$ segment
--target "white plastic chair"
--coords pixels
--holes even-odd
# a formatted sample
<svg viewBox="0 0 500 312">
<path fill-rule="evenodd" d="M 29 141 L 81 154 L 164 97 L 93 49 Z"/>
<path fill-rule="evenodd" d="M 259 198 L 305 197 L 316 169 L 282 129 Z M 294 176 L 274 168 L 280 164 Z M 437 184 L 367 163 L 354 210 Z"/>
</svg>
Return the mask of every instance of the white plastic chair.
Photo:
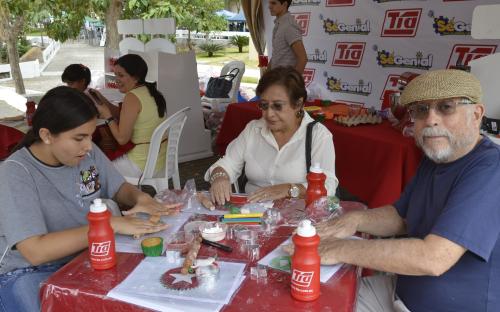
<svg viewBox="0 0 500 312">
<path fill-rule="evenodd" d="M 151 139 L 144 171 L 140 178 L 130 177 L 124 177 L 128 182 L 135 185 L 150 185 L 155 188 L 157 193 L 168 188 L 168 179 L 172 177 L 174 189 L 180 189 L 180 181 L 178 165 L 178 148 L 181 134 L 185 123 L 187 119 L 187 112 L 191 107 L 185 107 L 169 117 L 158 126 L 153 133 Z M 154 177 L 156 164 L 161 144 L 168 130 L 167 157 L 164 172 L 160 177 Z"/>
<path fill-rule="evenodd" d="M 245 66 L 244 62 L 240 61 L 231 61 L 225 65 L 221 70 L 220 76 L 226 75 L 235 68 L 239 69 L 237 76 L 233 79 L 232 83 L 232 87 L 228 95 L 230 96 L 227 98 L 210 98 L 203 96 L 201 100 L 203 107 L 209 110 L 218 111 L 224 111 L 228 104 L 234 103 L 238 101 L 238 93 L 242 78 L 245 71 Z"/>
</svg>

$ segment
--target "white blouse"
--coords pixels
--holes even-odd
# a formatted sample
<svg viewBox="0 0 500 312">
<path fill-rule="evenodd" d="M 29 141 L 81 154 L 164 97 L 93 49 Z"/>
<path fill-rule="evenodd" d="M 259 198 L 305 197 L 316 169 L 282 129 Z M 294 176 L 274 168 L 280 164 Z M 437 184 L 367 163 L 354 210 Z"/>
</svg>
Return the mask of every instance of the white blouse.
<svg viewBox="0 0 500 312">
<path fill-rule="evenodd" d="M 307 125 L 314 120 L 306 113 L 298 129 L 287 143 L 280 150 L 272 133 L 268 128 L 264 119 L 254 120 L 248 123 L 242 133 L 228 145 L 225 156 L 213 164 L 207 171 L 204 178 L 208 182 L 212 170 L 220 166 L 228 173 L 231 183 L 235 182 L 240 175 L 244 166 L 248 182 L 245 188 L 246 193 L 251 193 L 262 187 L 287 183 L 303 184 L 307 189 L 306 170 L 305 144 Z M 325 185 L 329 196 L 334 196 L 338 184 L 338 180 L 335 175 L 335 155 L 332 134 L 324 125 L 317 123 L 312 129 L 311 166 L 318 162 L 327 177 Z"/>
</svg>

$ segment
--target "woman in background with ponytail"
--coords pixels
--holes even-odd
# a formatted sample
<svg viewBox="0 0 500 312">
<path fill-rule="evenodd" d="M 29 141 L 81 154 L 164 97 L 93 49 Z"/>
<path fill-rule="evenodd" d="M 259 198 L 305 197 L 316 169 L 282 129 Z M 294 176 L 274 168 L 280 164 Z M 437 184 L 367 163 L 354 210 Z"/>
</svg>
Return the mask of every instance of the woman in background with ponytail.
<svg viewBox="0 0 500 312">
<path fill-rule="evenodd" d="M 112 162 L 121 174 L 127 177 L 140 177 L 144 169 L 147 157 L 151 135 L 156 128 L 166 117 L 166 102 L 164 97 L 157 89 L 155 83 L 150 83 L 145 81 L 148 70 L 147 63 L 137 54 L 128 54 L 121 57 L 115 62 L 114 70 L 119 91 L 125 94 L 120 114 L 119 122 L 113 118 L 107 105 L 97 105 L 100 117 L 105 120 L 113 136 L 119 144 L 124 144 L 131 140 L 136 146 L 125 155 Z M 157 164 L 156 171 L 161 170 L 165 164 L 166 150 L 167 143 L 163 142 L 160 149 Z M 99 93 L 95 91 L 102 103 L 107 103 L 106 99 Z"/>
</svg>

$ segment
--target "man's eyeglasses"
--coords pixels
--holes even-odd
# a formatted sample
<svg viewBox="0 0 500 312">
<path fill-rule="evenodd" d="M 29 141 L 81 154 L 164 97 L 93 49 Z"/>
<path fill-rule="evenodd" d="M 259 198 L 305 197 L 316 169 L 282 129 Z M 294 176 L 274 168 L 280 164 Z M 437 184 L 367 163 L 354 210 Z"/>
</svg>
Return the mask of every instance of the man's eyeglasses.
<svg viewBox="0 0 500 312">
<path fill-rule="evenodd" d="M 467 99 L 461 99 L 457 100 L 449 99 L 444 99 L 446 100 L 441 100 L 436 103 L 432 104 L 428 103 L 419 103 L 411 104 L 408 109 L 410 115 L 412 119 L 426 119 L 432 106 L 435 112 L 441 116 L 448 116 L 454 114 L 456 111 L 457 105 L 474 104 L 473 102 Z"/>
<path fill-rule="evenodd" d="M 261 110 L 266 111 L 270 108 L 274 111 L 278 111 L 278 112 L 282 110 L 284 103 L 276 102 L 274 102 L 270 104 L 266 102 L 259 102 L 259 104 L 258 105 Z"/>
</svg>

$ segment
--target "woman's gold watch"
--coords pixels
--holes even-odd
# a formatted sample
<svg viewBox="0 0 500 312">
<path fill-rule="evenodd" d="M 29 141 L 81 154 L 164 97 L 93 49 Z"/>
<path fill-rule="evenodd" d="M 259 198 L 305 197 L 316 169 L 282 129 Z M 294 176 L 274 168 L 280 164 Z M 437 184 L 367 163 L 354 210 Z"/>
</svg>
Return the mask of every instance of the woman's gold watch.
<svg viewBox="0 0 500 312">
<path fill-rule="evenodd" d="M 288 194 L 290 198 L 298 198 L 300 194 L 300 188 L 295 184 L 290 184 L 290 187 L 288 191 Z"/>
</svg>

